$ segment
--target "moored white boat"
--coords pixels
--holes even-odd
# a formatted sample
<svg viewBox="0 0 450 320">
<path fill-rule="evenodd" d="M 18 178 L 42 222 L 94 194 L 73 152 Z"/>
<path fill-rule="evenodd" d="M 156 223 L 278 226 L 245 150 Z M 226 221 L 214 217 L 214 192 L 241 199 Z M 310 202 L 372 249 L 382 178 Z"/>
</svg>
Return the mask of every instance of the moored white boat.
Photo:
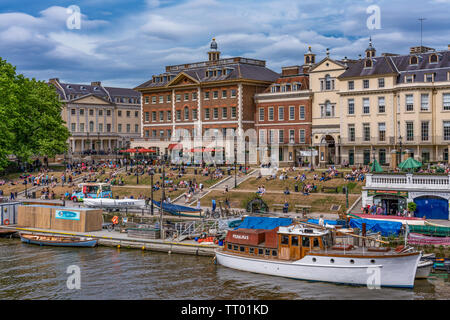
<svg viewBox="0 0 450 320">
<path fill-rule="evenodd" d="M 401 252 L 387 248 L 358 248 L 350 246 L 333 246 L 330 231 L 309 228 L 307 229 L 300 225 L 279 228 L 278 232 L 266 231 L 266 241 L 260 242 L 263 236 L 257 231 L 238 233 L 239 229 L 228 235 L 223 249 L 216 250 L 217 263 L 226 267 L 244 271 L 304 280 L 330 282 L 336 283 L 358 285 L 412 288 L 421 254 L 417 251 Z"/>
<path fill-rule="evenodd" d="M 87 199 L 84 199 L 84 204 L 89 207 L 93 207 L 116 208 L 140 208 L 145 207 L 145 200 L 131 199 L 119 199 L 99 198 L 93 199 L 89 198 L 85 198 Z"/>
</svg>

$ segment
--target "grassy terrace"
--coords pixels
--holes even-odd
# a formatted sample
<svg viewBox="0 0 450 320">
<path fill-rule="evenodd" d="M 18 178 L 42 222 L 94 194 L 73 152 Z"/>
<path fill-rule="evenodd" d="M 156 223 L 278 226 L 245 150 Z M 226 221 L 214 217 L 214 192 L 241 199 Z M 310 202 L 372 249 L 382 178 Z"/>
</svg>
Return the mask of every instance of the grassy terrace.
<svg viewBox="0 0 450 320">
<path fill-rule="evenodd" d="M 305 172 L 307 178 L 304 182 L 306 185 L 314 183 L 320 191 L 323 186 L 337 188 L 339 193 L 342 193 L 342 187 L 347 186 L 350 194 L 360 194 L 365 183 L 366 182 L 346 181 L 342 178 L 335 177 L 330 180 L 319 182 L 319 180 L 324 170 L 316 170 L 315 172 L 298 171 L 288 173 L 288 179 L 284 180 L 279 180 L 280 172 L 277 176 L 277 179 L 271 180 L 267 180 L 264 176 L 260 179 L 254 178 L 250 178 L 238 186 L 238 190 L 247 190 L 252 192 L 256 192 L 258 187 L 263 185 L 267 192 L 274 191 L 284 191 L 288 187 L 291 193 L 293 192 L 296 184 L 299 184 L 299 188 L 301 192 L 302 181 L 298 183 L 294 179 L 297 175 L 300 172 L 300 175 Z M 317 174 L 319 178 L 316 180 L 313 179 L 314 174 Z M 347 173 L 350 171 L 341 171 Z"/>
<path fill-rule="evenodd" d="M 296 205 L 307 205 L 311 206 L 311 212 L 332 213 L 345 212 L 346 208 L 346 198 L 344 194 L 311 194 L 306 196 L 301 193 L 292 193 L 286 196 L 282 192 L 278 193 L 271 193 L 269 192 L 262 196 L 262 198 L 270 207 L 274 204 L 283 204 L 286 199 L 289 203 L 290 207 L 290 211 L 294 211 Z M 201 199 L 201 205 L 207 207 L 211 207 L 211 202 L 213 197 L 219 205 L 219 201 L 223 201 L 228 197 L 231 207 L 238 208 L 244 208 L 247 201 L 254 198 L 256 193 L 244 192 L 238 190 L 229 192 L 226 194 L 222 191 L 216 191 L 216 190 L 209 193 Z M 349 205 L 353 204 L 359 196 L 355 194 L 349 194 Z M 339 211 L 331 211 L 330 209 L 332 205 L 339 205 L 341 206 Z"/>
</svg>

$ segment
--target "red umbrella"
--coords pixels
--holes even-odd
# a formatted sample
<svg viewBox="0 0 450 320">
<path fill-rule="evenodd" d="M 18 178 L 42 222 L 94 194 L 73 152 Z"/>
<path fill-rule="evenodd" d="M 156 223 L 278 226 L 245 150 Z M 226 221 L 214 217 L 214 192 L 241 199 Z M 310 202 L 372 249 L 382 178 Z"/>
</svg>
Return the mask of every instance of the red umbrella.
<svg viewBox="0 0 450 320">
<path fill-rule="evenodd" d="M 137 151 L 137 149 L 125 149 L 127 150 L 122 150 L 119 152 L 126 153 L 136 153 Z"/>
<path fill-rule="evenodd" d="M 137 152 L 140 153 L 152 153 L 156 152 L 156 150 L 143 148 L 137 149 Z"/>
</svg>

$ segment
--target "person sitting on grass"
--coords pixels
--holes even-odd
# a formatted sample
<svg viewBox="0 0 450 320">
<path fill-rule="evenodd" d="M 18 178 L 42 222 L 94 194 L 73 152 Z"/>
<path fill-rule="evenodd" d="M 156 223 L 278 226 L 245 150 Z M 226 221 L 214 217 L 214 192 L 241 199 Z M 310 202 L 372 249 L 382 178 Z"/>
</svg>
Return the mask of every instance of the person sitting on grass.
<svg viewBox="0 0 450 320">
<path fill-rule="evenodd" d="M 284 192 L 285 195 L 289 195 L 290 193 L 289 189 L 287 186 Z"/>
</svg>

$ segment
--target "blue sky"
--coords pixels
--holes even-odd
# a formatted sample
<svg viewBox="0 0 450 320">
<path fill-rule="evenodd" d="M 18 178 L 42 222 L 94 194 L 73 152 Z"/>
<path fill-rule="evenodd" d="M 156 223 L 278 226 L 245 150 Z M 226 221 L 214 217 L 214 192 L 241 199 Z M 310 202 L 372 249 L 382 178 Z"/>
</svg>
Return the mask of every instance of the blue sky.
<svg viewBox="0 0 450 320">
<path fill-rule="evenodd" d="M 302 64 L 303 56 L 310 44 L 320 60 L 324 57 L 326 48 L 330 48 L 332 58 L 357 58 L 368 47 L 368 39 L 371 35 L 378 53 L 386 52 L 406 54 L 411 46 L 420 45 L 420 24 L 417 18 L 424 17 L 423 44 L 444 51 L 450 43 L 450 21 L 447 16 L 450 11 L 450 0 L 358 0 L 275 0 L 180 0 L 84 0 L 80 1 L 16 0 L 0 0 L 0 57 L 17 66 L 17 72 L 42 80 L 57 77 L 65 82 L 80 83 L 100 81 L 109 86 L 134 87 L 151 78 L 152 74 L 162 73 L 166 65 L 205 61 L 211 37 L 216 37 L 222 57 L 241 56 L 266 60 L 267 66 L 277 72 L 284 66 Z M 82 16 L 80 29 L 68 29 L 66 23 L 69 16 L 66 8 L 74 4 L 80 8 Z M 374 5 L 380 8 L 381 28 L 372 30 L 367 27 L 367 8 Z"/>
</svg>

